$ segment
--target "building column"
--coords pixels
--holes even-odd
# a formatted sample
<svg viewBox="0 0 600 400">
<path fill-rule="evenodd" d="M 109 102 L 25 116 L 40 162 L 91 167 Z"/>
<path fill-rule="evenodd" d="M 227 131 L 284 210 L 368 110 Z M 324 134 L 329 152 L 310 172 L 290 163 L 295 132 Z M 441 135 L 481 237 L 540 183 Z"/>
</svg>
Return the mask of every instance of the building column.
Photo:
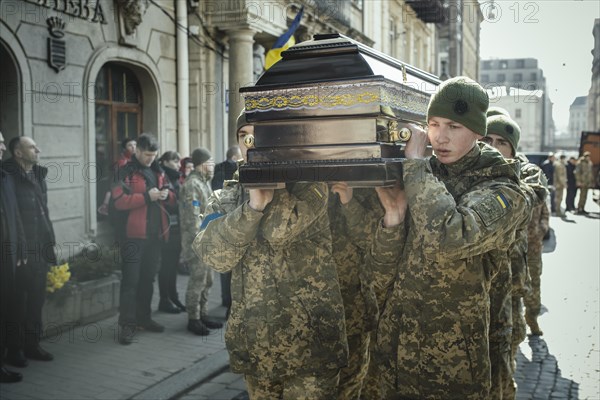
<svg viewBox="0 0 600 400">
<path fill-rule="evenodd" d="M 255 31 L 250 29 L 227 30 L 229 45 L 229 101 L 228 124 L 228 147 L 237 143 L 237 139 L 235 130 L 237 118 L 244 106 L 243 98 L 238 91 L 242 87 L 249 86 L 254 84 L 253 71 L 253 48 Z"/>
</svg>

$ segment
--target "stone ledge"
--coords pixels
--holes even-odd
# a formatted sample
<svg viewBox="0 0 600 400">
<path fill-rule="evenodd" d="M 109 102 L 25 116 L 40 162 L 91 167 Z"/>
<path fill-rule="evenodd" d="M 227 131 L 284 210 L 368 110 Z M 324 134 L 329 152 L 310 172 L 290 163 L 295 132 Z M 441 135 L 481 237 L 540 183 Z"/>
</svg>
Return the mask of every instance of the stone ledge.
<svg viewBox="0 0 600 400">
<path fill-rule="evenodd" d="M 118 312 L 120 284 L 120 276 L 116 272 L 107 277 L 85 282 L 70 282 L 57 293 L 47 295 L 42 314 L 43 332 L 44 337 L 55 335 L 63 326 L 72 326 L 94 322 L 114 315 Z"/>
</svg>

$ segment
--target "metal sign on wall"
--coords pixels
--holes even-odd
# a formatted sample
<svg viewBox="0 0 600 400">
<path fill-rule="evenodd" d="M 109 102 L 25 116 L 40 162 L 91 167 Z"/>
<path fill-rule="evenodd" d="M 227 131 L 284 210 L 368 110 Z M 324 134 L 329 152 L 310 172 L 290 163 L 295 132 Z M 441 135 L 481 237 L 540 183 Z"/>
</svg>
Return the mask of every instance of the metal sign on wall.
<svg viewBox="0 0 600 400">
<path fill-rule="evenodd" d="M 57 72 L 59 72 L 65 68 L 66 62 L 66 45 L 63 39 L 64 35 L 65 22 L 59 17 L 53 16 L 46 19 L 51 36 L 48 39 L 48 64 Z"/>
</svg>

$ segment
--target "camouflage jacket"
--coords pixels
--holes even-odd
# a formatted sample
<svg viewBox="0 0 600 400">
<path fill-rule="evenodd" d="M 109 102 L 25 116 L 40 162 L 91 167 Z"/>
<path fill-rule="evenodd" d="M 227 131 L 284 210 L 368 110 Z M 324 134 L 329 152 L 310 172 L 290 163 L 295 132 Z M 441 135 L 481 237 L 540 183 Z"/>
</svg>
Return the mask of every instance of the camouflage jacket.
<svg viewBox="0 0 600 400">
<path fill-rule="evenodd" d="M 554 177 L 553 184 L 554 182 L 554 187 L 558 189 L 562 189 L 566 188 L 567 184 L 567 180 L 566 165 L 558 159 L 554 164 Z"/>
<path fill-rule="evenodd" d="M 513 288 L 513 297 L 524 297 L 530 289 L 531 283 L 527 263 L 529 227 L 531 226 L 534 210 L 544 204 L 549 193 L 547 186 L 547 180 L 543 172 L 540 167 L 534 164 L 530 163 L 526 156 L 518 154 L 516 158 L 521 164 L 521 181 L 526 187 L 522 190 L 527 194 L 530 206 L 528 216 L 525 227 L 520 227 L 516 233 L 516 240 L 510 250 L 510 254 Z"/>
<path fill-rule="evenodd" d="M 374 190 L 368 189 L 353 189 L 353 199 L 347 204 L 342 206 L 337 195 L 330 195 L 328 208 L 333 244 L 333 256 L 336 264 L 345 311 L 346 329 L 348 336 L 359 335 L 371 331 L 375 328 L 378 312 L 378 307 L 374 287 L 374 281 L 371 271 L 366 265 L 365 254 L 372 239 L 376 227 L 375 223 L 367 223 L 359 228 L 365 229 L 358 239 L 352 238 L 347 224 L 355 221 L 351 217 L 373 215 L 370 219 L 376 221 L 384 214 Z"/>
<path fill-rule="evenodd" d="M 403 226 L 392 228 L 378 227 L 370 254 L 370 260 L 376 269 L 389 271 L 393 287 L 381 312 L 376 337 L 376 356 L 389 380 L 395 384 L 400 395 L 413 398 L 443 398 L 480 399 L 487 398 L 490 386 L 490 365 L 488 349 L 489 307 L 489 285 L 493 272 L 483 256 L 494 250 L 507 252 L 515 237 L 515 228 L 525 213 L 526 199 L 519 187 L 519 170 L 517 161 L 506 161 L 497 151 L 482 143 L 453 165 L 443 165 L 434 157 L 428 160 L 406 160 L 403 164 L 403 177 L 408 205 L 408 212 Z"/>
<path fill-rule="evenodd" d="M 543 246 L 543 238 L 548 230 L 549 228 L 549 218 L 550 214 L 546 203 L 542 203 L 534 207 L 532 214 L 530 223 L 528 227 L 528 258 L 537 256 L 541 257 Z"/>
<path fill-rule="evenodd" d="M 182 256 L 184 260 L 191 260 L 194 256 L 191 247 L 193 240 L 200 231 L 200 227 L 206 214 L 206 208 L 212 192 L 209 180 L 204 177 L 199 171 L 192 171 L 181 187 L 179 199 L 180 221 L 182 239 Z"/>
<path fill-rule="evenodd" d="M 225 187 L 212 196 L 207 209 L 207 213 L 223 216 L 213 219 L 194 241 L 193 249 L 206 265 L 220 272 L 232 271 L 232 307 L 225 336 L 232 372 L 274 378 L 341 368 L 347 364 L 348 351 L 344 321 L 344 310 L 335 265 L 333 260 L 330 227 L 327 215 L 328 187 L 322 183 L 289 185 L 286 189 L 275 190 L 274 198 L 262 213 L 254 210 L 243 200 L 241 185 L 228 181 Z"/>
<path fill-rule="evenodd" d="M 549 214 L 547 204 L 547 200 L 550 194 L 548 187 L 548 182 L 546 176 L 540 167 L 532 163 L 521 153 L 516 156 L 521 163 L 521 178 L 523 182 L 533 189 L 540 201 L 533 204 L 530 221 L 527 230 L 527 255 L 538 252 L 541 255 L 543 237 L 549 229 Z"/>
<path fill-rule="evenodd" d="M 585 160 L 585 158 L 580 158 L 577 164 L 575 171 L 575 176 L 577 185 L 583 187 L 592 188 L 594 187 L 594 183 L 593 168 L 591 160 Z"/>
</svg>

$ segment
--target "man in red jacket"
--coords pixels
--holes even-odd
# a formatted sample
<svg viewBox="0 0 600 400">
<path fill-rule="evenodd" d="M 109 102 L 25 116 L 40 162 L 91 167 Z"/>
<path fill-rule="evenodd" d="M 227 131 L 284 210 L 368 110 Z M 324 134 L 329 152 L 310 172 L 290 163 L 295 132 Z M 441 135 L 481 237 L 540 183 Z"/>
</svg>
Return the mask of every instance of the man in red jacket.
<svg viewBox="0 0 600 400">
<path fill-rule="evenodd" d="M 116 210 L 128 211 L 121 253 L 122 259 L 122 278 L 120 291 L 119 342 L 125 345 L 133 343 L 137 328 L 152 332 L 163 332 L 164 327 L 151 319 L 151 301 L 153 293 L 153 281 L 157 272 L 160 255 L 160 241 L 168 241 L 169 227 L 168 214 L 164 207 L 165 203 L 171 205 L 175 203 L 175 195 L 166 178 L 164 172 L 156 161 L 158 146 L 156 139 L 146 133 L 139 137 L 135 153 L 130 162 L 120 169 L 118 181 L 111 191 Z"/>
</svg>

